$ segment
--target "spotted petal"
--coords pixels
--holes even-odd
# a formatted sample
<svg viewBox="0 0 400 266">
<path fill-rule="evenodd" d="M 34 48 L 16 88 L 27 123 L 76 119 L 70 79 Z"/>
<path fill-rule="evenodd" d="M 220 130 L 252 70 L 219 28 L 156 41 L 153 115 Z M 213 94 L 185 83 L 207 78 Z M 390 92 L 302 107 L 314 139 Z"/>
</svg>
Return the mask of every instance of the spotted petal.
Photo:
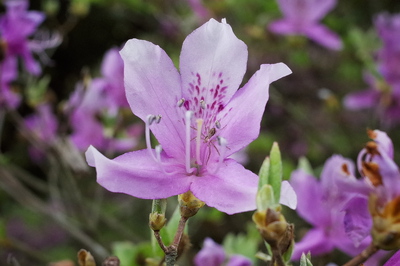
<svg viewBox="0 0 400 266">
<path fill-rule="evenodd" d="M 231 26 L 225 23 L 220 23 L 212 19 L 191 33 L 184 41 L 180 58 L 180 70 L 182 78 L 182 88 L 184 97 L 189 100 L 198 95 L 199 101 L 203 96 L 205 102 L 211 106 L 213 103 L 225 105 L 240 86 L 246 69 L 248 53 L 246 45 L 234 35 Z"/>
</svg>

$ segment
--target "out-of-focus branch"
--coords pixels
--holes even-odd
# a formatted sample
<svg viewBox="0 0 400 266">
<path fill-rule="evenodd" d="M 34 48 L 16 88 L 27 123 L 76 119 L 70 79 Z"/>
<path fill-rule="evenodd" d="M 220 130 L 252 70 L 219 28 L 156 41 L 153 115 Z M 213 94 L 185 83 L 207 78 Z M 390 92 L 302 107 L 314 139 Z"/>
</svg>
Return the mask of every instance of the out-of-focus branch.
<svg viewBox="0 0 400 266">
<path fill-rule="evenodd" d="M 53 219 L 62 227 L 72 236 L 83 244 L 89 247 L 99 257 L 103 259 L 108 256 L 109 252 L 101 245 L 95 241 L 87 235 L 70 221 L 62 214 L 56 211 L 54 211 L 37 197 L 7 171 L 4 169 L 0 169 L 0 187 L 6 192 L 13 198 L 22 205 L 34 211 L 47 215 Z"/>
</svg>

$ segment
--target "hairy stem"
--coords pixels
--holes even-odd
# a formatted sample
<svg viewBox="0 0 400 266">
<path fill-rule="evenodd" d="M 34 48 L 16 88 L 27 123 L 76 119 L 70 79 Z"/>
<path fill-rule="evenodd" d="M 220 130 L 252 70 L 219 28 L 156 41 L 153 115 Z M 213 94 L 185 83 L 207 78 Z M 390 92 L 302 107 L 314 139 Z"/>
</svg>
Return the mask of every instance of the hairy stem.
<svg viewBox="0 0 400 266">
<path fill-rule="evenodd" d="M 357 266 L 361 264 L 371 257 L 373 255 L 380 249 L 372 243 L 369 246 L 358 255 L 351 260 L 342 266 Z"/>
</svg>

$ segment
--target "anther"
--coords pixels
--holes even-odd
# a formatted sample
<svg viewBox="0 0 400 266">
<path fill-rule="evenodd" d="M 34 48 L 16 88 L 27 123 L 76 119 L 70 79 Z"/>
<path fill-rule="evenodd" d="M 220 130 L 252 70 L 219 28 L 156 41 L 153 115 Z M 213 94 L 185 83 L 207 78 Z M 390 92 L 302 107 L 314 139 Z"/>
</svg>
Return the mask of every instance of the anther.
<svg viewBox="0 0 400 266">
<path fill-rule="evenodd" d="M 184 104 L 185 100 L 186 99 L 182 98 L 177 102 L 177 106 L 180 107 Z"/>
<path fill-rule="evenodd" d="M 215 123 L 215 127 L 218 129 L 222 128 L 221 127 L 221 124 L 219 120 L 218 119 Z"/>
<path fill-rule="evenodd" d="M 200 106 L 203 110 L 204 109 L 206 108 L 206 104 L 204 100 L 200 100 L 199 104 L 200 102 Z"/>
<path fill-rule="evenodd" d="M 151 147 L 150 134 L 150 125 L 156 121 L 156 116 L 152 115 L 148 115 L 147 118 L 147 120 L 145 124 L 145 137 L 147 149 L 154 160 L 157 161 L 157 159 L 153 152 Z"/>
<path fill-rule="evenodd" d="M 147 121 L 149 126 L 153 124 L 156 120 L 156 116 L 154 115 L 148 115 L 147 117 Z"/>
<path fill-rule="evenodd" d="M 157 115 L 156 117 L 155 115 L 155 120 L 156 124 L 159 124 L 161 120 L 162 116 L 161 115 Z"/>
</svg>

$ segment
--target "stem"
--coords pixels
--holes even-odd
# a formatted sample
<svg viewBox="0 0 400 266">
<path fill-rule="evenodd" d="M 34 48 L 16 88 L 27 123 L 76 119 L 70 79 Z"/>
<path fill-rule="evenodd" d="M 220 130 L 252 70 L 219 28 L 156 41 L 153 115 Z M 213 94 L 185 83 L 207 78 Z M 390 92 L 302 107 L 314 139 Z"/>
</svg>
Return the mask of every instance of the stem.
<svg viewBox="0 0 400 266">
<path fill-rule="evenodd" d="M 165 246 L 163 242 L 159 231 L 155 230 L 154 233 L 154 235 L 159 245 L 165 254 L 166 253 L 168 252 L 168 248 Z"/>
<path fill-rule="evenodd" d="M 361 264 L 371 257 L 373 255 L 380 249 L 372 243 L 369 246 L 358 255 L 351 260 L 342 266 L 357 266 Z"/>
<path fill-rule="evenodd" d="M 163 242 L 159 231 L 155 230 L 154 235 L 159 245 L 165 254 L 165 258 L 166 266 L 174 266 L 178 256 L 178 250 L 181 239 L 184 232 L 184 228 L 188 219 L 189 218 L 181 216 L 181 218 L 178 225 L 177 231 L 174 237 L 172 244 L 169 247 L 165 246 Z"/>
</svg>

